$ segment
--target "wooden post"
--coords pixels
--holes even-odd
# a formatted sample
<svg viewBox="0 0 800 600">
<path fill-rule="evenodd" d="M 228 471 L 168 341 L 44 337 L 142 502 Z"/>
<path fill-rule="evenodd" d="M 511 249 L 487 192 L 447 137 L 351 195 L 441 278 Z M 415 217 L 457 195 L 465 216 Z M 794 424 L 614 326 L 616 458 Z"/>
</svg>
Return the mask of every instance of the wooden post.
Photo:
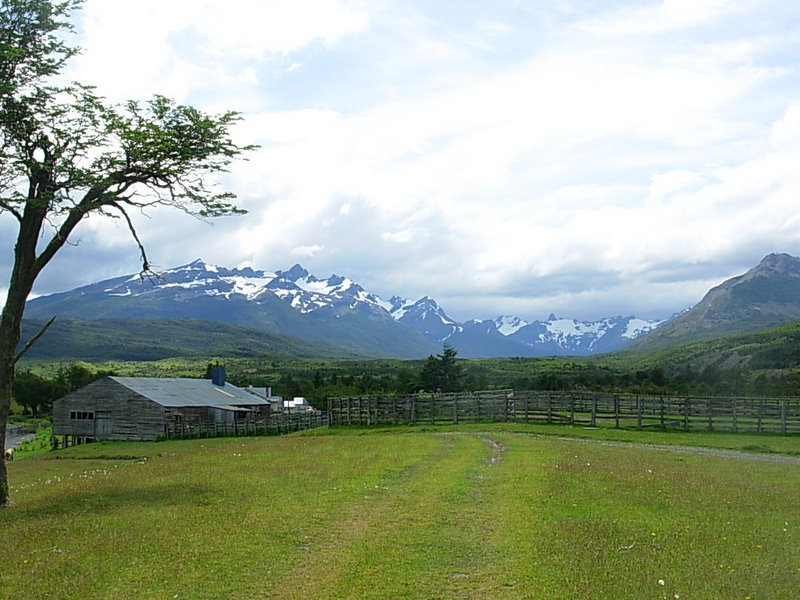
<svg viewBox="0 0 800 600">
<path fill-rule="evenodd" d="M 620 415 L 619 408 L 620 410 L 619 401 L 619 397 L 616 393 L 614 396 L 614 409 L 615 425 L 616 429 L 620 427 Z"/>
<path fill-rule="evenodd" d="M 596 426 L 597 403 L 597 393 L 592 394 L 592 398 L 591 419 L 591 426 L 594 427 Z"/>
<path fill-rule="evenodd" d="M 688 397 L 684 397 L 684 429 L 688 431 L 689 430 L 690 412 L 690 406 Z"/>
<path fill-rule="evenodd" d="M 733 432 L 735 433 L 738 432 L 737 413 L 737 406 L 738 400 L 734 398 L 733 400 L 732 409 Z"/>
<path fill-rule="evenodd" d="M 642 428 L 642 408 L 641 395 L 637 394 L 636 402 L 637 412 L 637 428 L 640 429 Z"/>
<path fill-rule="evenodd" d="M 453 422 L 454 424 L 458 424 L 458 396 L 454 394 L 453 401 Z"/>
<path fill-rule="evenodd" d="M 708 424 L 707 426 L 708 430 L 713 430 L 713 401 L 711 398 L 707 398 L 707 402 Z"/>
<path fill-rule="evenodd" d="M 786 436 L 787 430 L 787 423 L 786 398 L 781 401 L 781 434 Z"/>
<path fill-rule="evenodd" d="M 547 420 L 548 424 L 552 423 L 552 394 L 548 393 L 547 396 Z"/>
</svg>

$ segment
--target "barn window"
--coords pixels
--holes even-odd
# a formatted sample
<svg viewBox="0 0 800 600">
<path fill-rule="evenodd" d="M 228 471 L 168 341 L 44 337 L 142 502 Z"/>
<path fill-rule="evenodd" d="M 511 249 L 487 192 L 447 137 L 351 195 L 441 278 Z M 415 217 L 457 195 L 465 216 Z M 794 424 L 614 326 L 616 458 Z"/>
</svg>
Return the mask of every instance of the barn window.
<svg viewBox="0 0 800 600">
<path fill-rule="evenodd" d="M 70 420 L 94 420 L 94 412 L 80 411 L 70 411 Z"/>
</svg>

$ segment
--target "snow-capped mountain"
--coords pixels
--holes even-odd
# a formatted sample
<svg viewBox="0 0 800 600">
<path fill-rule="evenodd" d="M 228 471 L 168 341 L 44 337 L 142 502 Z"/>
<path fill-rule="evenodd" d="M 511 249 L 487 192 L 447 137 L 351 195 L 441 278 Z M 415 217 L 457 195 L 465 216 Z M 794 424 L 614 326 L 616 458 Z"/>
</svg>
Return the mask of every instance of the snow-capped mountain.
<svg viewBox="0 0 800 600">
<path fill-rule="evenodd" d="M 548 320 L 527 322 L 514 315 L 460 323 L 449 317 L 435 301 L 427 296 L 415 301 L 394 296 L 388 302 L 369 292 L 349 278 L 336 275 L 323 279 L 315 277 L 298 264 L 285 271 L 263 271 L 250 268 L 231 269 L 198 261 L 161 272 L 157 280 L 143 279 L 138 275 L 124 276 L 61 293 L 30 300 L 25 315 L 29 317 L 59 316 L 80 319 L 117 318 L 162 318 L 185 317 L 234 323 L 313 341 L 322 341 L 352 350 L 384 356 L 421 357 L 440 350 L 445 343 L 457 349 L 461 357 L 528 356 L 586 354 L 615 350 L 658 326 L 658 322 L 618 316 L 593 323 L 559 318 L 552 315 Z"/>
<path fill-rule="evenodd" d="M 508 336 L 526 346 L 540 350 L 547 350 L 546 354 L 573 354 L 577 355 L 607 352 L 618 349 L 658 327 L 664 321 L 648 321 L 630 316 L 626 317 L 618 316 L 593 322 L 559 318 L 551 314 L 546 321 L 535 321 L 516 330 Z"/>
<path fill-rule="evenodd" d="M 438 343 L 445 341 L 457 330 L 459 325 L 444 312 L 433 299 L 426 296 L 416 301 L 409 301 L 396 296 L 390 299 L 390 313 L 397 321 L 411 326 L 428 338 Z"/>
<path fill-rule="evenodd" d="M 436 345 L 412 328 L 393 319 L 379 300 L 348 279 L 335 276 L 320 281 L 297 264 L 287 271 L 261 271 L 250 268 L 230 269 L 197 261 L 161 272 L 156 280 L 129 275 L 78 288 L 72 291 L 35 298 L 28 303 L 25 317 L 57 316 L 78 319 L 121 318 L 190 318 L 231 323 L 311 341 L 317 341 L 365 354 L 409 358 L 423 357 L 437 349 Z"/>
</svg>

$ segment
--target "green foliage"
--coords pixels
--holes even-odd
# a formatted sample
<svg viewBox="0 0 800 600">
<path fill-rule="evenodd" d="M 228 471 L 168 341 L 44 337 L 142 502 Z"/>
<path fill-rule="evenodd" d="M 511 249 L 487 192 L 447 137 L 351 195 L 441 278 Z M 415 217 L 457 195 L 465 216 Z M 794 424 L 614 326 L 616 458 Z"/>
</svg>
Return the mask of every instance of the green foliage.
<svg viewBox="0 0 800 600">
<path fill-rule="evenodd" d="M 56 399 L 56 388 L 54 380 L 47 379 L 28 370 L 18 372 L 14 382 L 13 390 L 14 398 L 19 405 L 33 416 L 37 416 L 41 412 L 48 412 L 52 406 L 52 402 Z"/>
<path fill-rule="evenodd" d="M 52 449 L 52 426 L 48 423 L 37 425 L 35 432 L 35 437 L 31 440 L 25 441 L 16 449 L 14 457 L 16 460 L 47 452 Z"/>
<path fill-rule="evenodd" d="M 453 362 L 461 371 L 463 390 L 503 389 L 532 390 L 586 390 L 655 393 L 682 393 L 720 395 L 797 395 L 800 390 L 800 325 L 800 321 L 764 331 L 696 343 L 657 352 L 632 351 L 585 357 L 500 358 L 494 359 L 457 359 Z M 422 381 L 423 372 L 436 374 L 441 358 L 434 356 L 424 360 L 329 358 L 309 358 L 304 346 L 299 356 L 291 357 L 292 346 L 282 346 L 250 352 L 226 349 L 225 324 L 219 329 L 203 329 L 203 323 L 175 320 L 159 328 L 148 321 L 141 328 L 142 344 L 149 329 L 154 347 L 173 336 L 177 343 L 182 331 L 195 330 L 207 333 L 208 345 L 194 351 L 212 350 L 208 355 L 150 361 L 99 361 L 95 367 L 130 376 L 196 377 L 203 373 L 209 363 L 225 362 L 229 382 L 242 386 L 271 387 L 276 395 L 308 397 L 314 406 L 324 407 L 326 397 L 371 394 L 414 393 L 424 388 Z M 53 377 L 60 364 L 27 361 L 27 368 L 40 375 Z M 125 335 L 131 340 L 135 334 L 120 329 L 116 341 L 109 336 L 109 348 Z M 245 329 L 234 329 L 230 332 L 242 342 Z M 442 389 L 438 380 L 432 389 Z"/>
<path fill-rule="evenodd" d="M 423 366 L 420 376 L 421 388 L 427 391 L 452 392 L 462 391 L 464 387 L 464 378 L 463 367 L 456 359 L 457 351 L 445 343 L 441 354 L 436 356 L 430 355 Z"/>
<path fill-rule="evenodd" d="M 204 373 L 203 378 L 206 379 L 212 379 L 214 370 L 218 368 L 224 368 L 224 365 L 217 360 L 213 361 L 214 362 L 209 362 Z"/>
<path fill-rule="evenodd" d="M 79 363 L 72 363 L 68 365 L 59 365 L 55 375 L 50 377 L 36 373 L 29 368 L 19 371 L 16 376 L 13 387 L 14 400 L 27 412 L 35 417 L 43 413 L 48 414 L 51 410 L 53 401 L 102 377 L 115 374 L 112 370 L 104 369 L 94 369 Z"/>
<path fill-rule="evenodd" d="M 303 340 L 256 329 L 224 323 L 191 319 L 110 319 L 80 320 L 59 318 L 25 356 L 33 359 L 46 360 L 80 360 L 95 362 L 111 360 L 146 361 L 185 357 L 200 358 L 211 356 L 242 357 L 266 355 L 282 359 L 297 357 L 303 358 L 322 357 L 353 357 L 354 353 L 322 343 Z M 46 321 L 40 319 L 27 319 L 22 323 L 23 339 L 30 339 Z"/>
<path fill-rule="evenodd" d="M 0 95 L 3 99 L 10 98 L 40 81 L 59 72 L 66 61 L 78 51 L 67 45 L 59 32 L 72 31 L 72 26 L 65 20 L 72 10 L 81 4 L 83 0 L 71 0 L 63 2 L 42 2 L 38 0 L 4 0 L 0 5 Z M 6 119 L 12 115 L 3 115 L 0 119 Z"/>
</svg>

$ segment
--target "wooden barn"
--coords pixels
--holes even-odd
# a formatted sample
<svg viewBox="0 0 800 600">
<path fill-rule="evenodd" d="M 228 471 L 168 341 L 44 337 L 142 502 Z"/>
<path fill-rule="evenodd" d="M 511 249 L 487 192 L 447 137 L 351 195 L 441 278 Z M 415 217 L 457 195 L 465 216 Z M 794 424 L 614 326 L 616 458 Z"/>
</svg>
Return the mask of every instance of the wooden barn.
<svg viewBox="0 0 800 600">
<path fill-rule="evenodd" d="M 53 402 L 53 434 L 59 447 L 99 440 L 154 440 L 166 433 L 168 428 L 202 426 L 221 424 L 256 422 L 270 416 L 270 402 L 266 397 L 254 394 L 225 382 L 224 372 L 215 372 L 212 380 L 182 378 L 104 377 Z"/>
</svg>

